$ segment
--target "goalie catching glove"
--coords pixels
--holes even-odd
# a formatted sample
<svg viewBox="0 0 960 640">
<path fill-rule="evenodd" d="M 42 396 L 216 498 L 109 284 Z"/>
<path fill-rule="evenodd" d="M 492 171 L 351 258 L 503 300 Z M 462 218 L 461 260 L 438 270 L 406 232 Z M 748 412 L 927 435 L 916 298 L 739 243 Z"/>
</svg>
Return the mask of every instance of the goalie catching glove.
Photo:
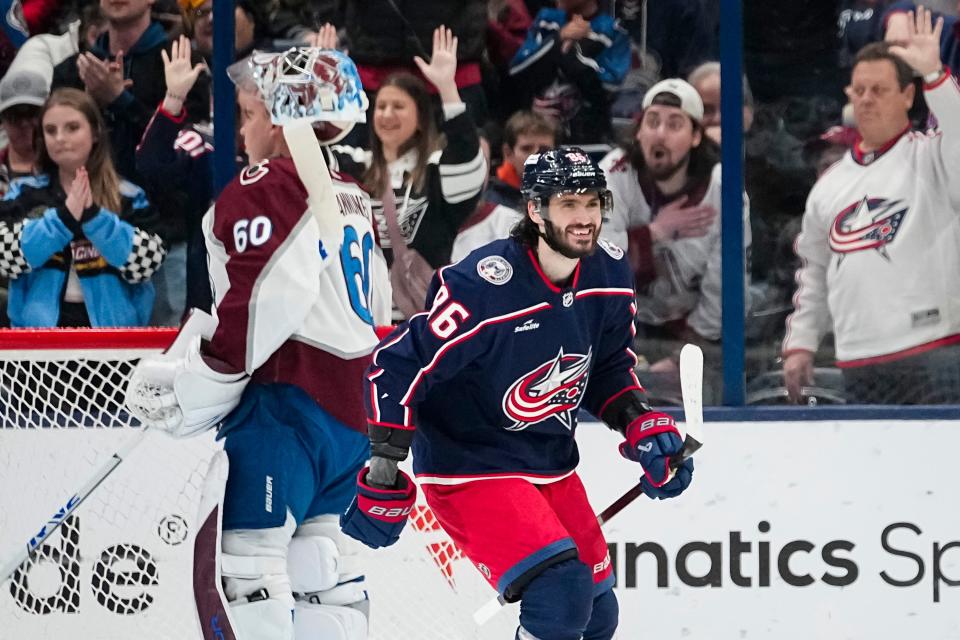
<svg viewBox="0 0 960 640">
<path fill-rule="evenodd" d="M 644 494 L 654 499 L 664 499 L 678 496 L 688 487 L 692 479 L 693 469 L 693 458 L 688 458 L 672 471 L 670 467 L 671 460 L 682 453 L 683 443 L 674 420 L 669 415 L 659 412 L 649 412 L 637 418 L 626 427 L 626 439 L 620 446 L 620 452 L 626 458 L 642 465 L 644 473 L 640 481 Z"/>
<path fill-rule="evenodd" d="M 211 335 L 216 323 L 210 316 L 193 310 L 191 317 L 184 325 L 173 344 L 166 352 L 157 356 L 146 356 L 140 360 L 127 387 L 125 405 L 144 425 L 165 431 L 176 437 L 186 437 L 201 433 L 217 425 L 238 405 L 249 378 L 243 373 L 221 373 L 214 370 L 206 363 L 200 351 L 202 338 Z"/>
</svg>

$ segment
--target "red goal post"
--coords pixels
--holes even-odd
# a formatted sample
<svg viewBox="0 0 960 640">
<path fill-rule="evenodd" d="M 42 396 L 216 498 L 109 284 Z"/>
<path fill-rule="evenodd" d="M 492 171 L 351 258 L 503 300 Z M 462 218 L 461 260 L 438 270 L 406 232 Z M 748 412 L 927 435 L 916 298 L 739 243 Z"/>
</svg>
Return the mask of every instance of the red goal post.
<svg viewBox="0 0 960 640">
<path fill-rule="evenodd" d="M 149 431 L 144 440 L 43 545 L 33 559 L 0 586 L 0 638 L 48 638 L 66 637 L 188 639 L 201 637 L 192 607 L 192 544 L 202 483 L 210 456 L 221 446 L 210 433 L 182 441 Z M 123 408 L 124 386 L 138 358 L 164 349 L 176 336 L 175 328 L 138 329 L 66 329 L 0 330 L 0 517 L 0 564 L 25 543 L 114 452 L 141 434 L 139 425 Z M 480 630 L 472 623 L 472 612 L 494 593 L 439 527 L 429 509 L 421 503 L 398 545 L 378 552 L 364 550 L 371 603 L 371 640 L 464 640 L 513 637 L 517 611 L 506 612 Z"/>
</svg>

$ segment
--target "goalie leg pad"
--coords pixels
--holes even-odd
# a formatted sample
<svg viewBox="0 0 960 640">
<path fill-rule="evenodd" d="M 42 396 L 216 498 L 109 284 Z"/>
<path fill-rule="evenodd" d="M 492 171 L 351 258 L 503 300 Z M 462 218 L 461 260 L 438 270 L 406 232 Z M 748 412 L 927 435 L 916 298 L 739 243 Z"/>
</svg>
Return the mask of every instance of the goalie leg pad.
<svg viewBox="0 0 960 640">
<path fill-rule="evenodd" d="M 278 638 L 292 640 L 294 600 L 287 571 L 287 546 L 296 526 L 294 518 L 288 513 L 284 526 L 267 529 L 252 529 L 223 531 L 222 542 L 221 569 L 225 594 L 231 606 L 231 616 L 242 640 L 272 640 Z"/>
<path fill-rule="evenodd" d="M 524 634 L 546 640 L 581 640 L 590 618 L 593 606 L 594 584 L 591 569 L 577 558 L 571 558 L 547 568 L 527 584 L 522 594 L 520 618 L 521 630 L 519 637 L 524 638 Z"/>
<path fill-rule="evenodd" d="M 339 516 L 335 514 L 326 514 L 309 518 L 298 527 L 289 545 L 288 560 L 292 588 L 299 599 L 326 605 L 351 605 L 367 602 L 364 579 L 359 560 L 359 544 L 343 534 L 338 525 Z"/>
<path fill-rule="evenodd" d="M 619 614 L 619 608 L 617 599 L 612 589 L 608 589 L 594 598 L 591 616 L 584 634 L 584 640 L 611 640 L 618 626 Z"/>
<path fill-rule="evenodd" d="M 235 602 L 231 604 L 230 612 L 238 633 L 238 638 L 242 640 L 296 640 L 293 612 L 282 601 L 271 597 L 264 600 Z"/>
<path fill-rule="evenodd" d="M 295 640 L 311 640 L 319 638 L 326 640 L 367 640 L 368 628 L 368 617 L 365 611 L 352 607 L 317 604 L 298 600 L 295 611 Z"/>
</svg>

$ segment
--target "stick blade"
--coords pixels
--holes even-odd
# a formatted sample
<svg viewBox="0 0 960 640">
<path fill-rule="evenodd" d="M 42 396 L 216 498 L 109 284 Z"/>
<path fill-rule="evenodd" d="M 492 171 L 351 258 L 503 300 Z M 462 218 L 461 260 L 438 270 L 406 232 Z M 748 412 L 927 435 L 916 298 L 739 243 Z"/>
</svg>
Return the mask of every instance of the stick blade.
<svg viewBox="0 0 960 640">
<path fill-rule="evenodd" d="M 490 600 L 473 613 L 473 617 L 474 621 L 477 626 L 483 626 L 499 613 L 505 604 L 497 597 Z"/>
<path fill-rule="evenodd" d="M 702 404 L 703 352 L 696 344 L 685 344 L 680 353 L 680 376 L 687 436 L 702 444 L 703 409 Z"/>
</svg>

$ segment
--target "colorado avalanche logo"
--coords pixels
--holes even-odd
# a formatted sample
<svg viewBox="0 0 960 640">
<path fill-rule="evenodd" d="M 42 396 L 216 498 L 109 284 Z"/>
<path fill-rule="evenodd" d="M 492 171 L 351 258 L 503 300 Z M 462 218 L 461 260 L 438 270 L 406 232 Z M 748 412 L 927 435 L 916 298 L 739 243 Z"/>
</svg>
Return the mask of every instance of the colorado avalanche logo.
<svg viewBox="0 0 960 640">
<path fill-rule="evenodd" d="M 532 370 L 514 382 L 503 397 L 502 406 L 505 413 L 514 422 L 507 430 L 518 431 L 553 417 L 557 418 L 567 429 L 573 429 L 574 415 L 580 403 L 587 384 L 591 352 L 586 355 L 575 354 L 565 355 L 561 347 L 557 356 Z"/>
<path fill-rule="evenodd" d="M 883 198 L 865 198 L 847 207 L 836 217 L 830 231 L 829 240 L 831 249 L 840 255 L 841 261 L 846 254 L 873 249 L 889 260 L 885 247 L 894 240 L 901 226 L 908 209 L 900 200 L 890 201 Z"/>
</svg>

